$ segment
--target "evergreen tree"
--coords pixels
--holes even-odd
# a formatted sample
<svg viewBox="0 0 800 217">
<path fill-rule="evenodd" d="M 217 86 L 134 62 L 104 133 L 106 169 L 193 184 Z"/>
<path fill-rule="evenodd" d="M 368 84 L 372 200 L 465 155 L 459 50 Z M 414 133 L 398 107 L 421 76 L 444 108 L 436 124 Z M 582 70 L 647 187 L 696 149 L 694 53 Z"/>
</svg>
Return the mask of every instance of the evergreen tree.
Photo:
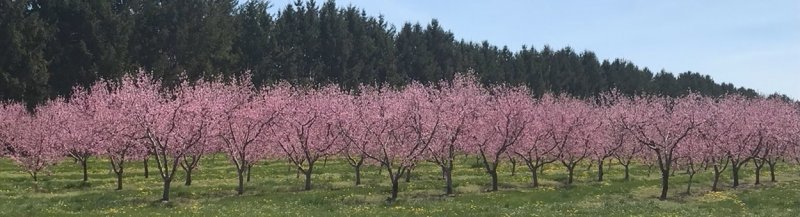
<svg viewBox="0 0 800 217">
<path fill-rule="evenodd" d="M 196 1 L 142 1 L 131 10 L 137 15 L 134 38 L 136 44 L 133 48 L 136 62 L 147 71 L 162 79 L 164 84 L 169 86 L 177 84 L 183 76 L 190 81 L 194 81 L 200 78 L 213 78 L 232 74 L 232 68 L 235 58 L 232 46 L 235 35 L 233 11 L 236 4 L 235 0 L 200 0 Z"/>
<path fill-rule="evenodd" d="M 48 72 L 45 54 L 45 42 L 49 39 L 53 30 L 48 24 L 41 19 L 41 6 L 38 1 L 31 0 L 27 1 L 0 0 L 0 38 L 0 74 L 0 100 L 6 100 L 25 101 L 30 108 L 48 97 L 47 90 Z"/>
<path fill-rule="evenodd" d="M 484 84 L 497 84 L 502 83 L 505 79 L 504 71 L 500 71 L 499 58 L 499 52 L 497 47 L 489 44 L 488 41 L 483 41 L 478 49 L 477 55 L 475 58 L 475 70 L 477 74 L 481 79 Z"/>
<path fill-rule="evenodd" d="M 351 53 L 355 52 L 353 44 L 354 40 L 352 39 L 351 30 L 345 20 L 345 16 L 341 16 L 333 0 L 329 0 L 323 4 L 320 10 L 320 33 L 319 37 L 320 43 L 320 56 L 323 65 L 320 76 L 324 82 L 336 83 L 346 87 L 352 88 L 358 85 L 358 76 L 359 66 L 350 66 Z M 359 25 L 353 28 L 359 28 Z M 360 19 L 355 22 L 360 22 Z"/>
<path fill-rule="evenodd" d="M 434 67 L 432 68 L 431 77 L 430 76 L 431 81 L 446 80 L 452 80 L 456 71 L 454 56 L 454 38 L 453 34 L 443 29 L 439 24 L 438 20 L 433 19 L 427 27 L 424 32 L 426 44 L 425 45 L 433 60 Z"/>
<path fill-rule="evenodd" d="M 673 74 L 665 72 L 663 69 L 662 71 L 655 75 L 653 79 L 653 90 L 650 91 L 655 94 L 666 96 L 676 97 L 676 96 L 680 95 L 680 88 L 677 83 L 677 81 Z"/>
<path fill-rule="evenodd" d="M 238 63 L 239 73 L 248 71 L 252 74 L 255 85 L 260 86 L 266 82 L 279 80 L 278 73 L 274 68 L 275 63 L 274 56 L 276 45 L 273 37 L 274 31 L 273 17 L 266 11 L 270 6 L 268 1 L 249 0 L 240 7 L 236 15 L 236 22 L 239 33 L 234 41 L 233 46 L 234 53 L 238 56 Z"/>
<path fill-rule="evenodd" d="M 379 16 L 378 19 L 371 18 L 367 30 L 368 37 L 372 39 L 374 48 L 370 49 L 365 55 L 369 55 L 372 61 L 367 64 L 367 70 L 363 72 L 363 77 L 374 75 L 374 80 L 368 80 L 364 83 L 379 85 L 388 84 L 394 86 L 399 86 L 405 83 L 405 77 L 398 72 L 396 51 L 394 38 L 395 34 L 395 29 L 386 22 L 383 16 Z"/>
<path fill-rule="evenodd" d="M 285 80 L 299 85 L 339 84 L 343 89 L 354 90 L 361 84 L 401 86 L 413 81 L 429 84 L 452 79 L 455 73 L 474 73 L 484 85 L 503 83 L 528 86 L 536 97 L 548 92 L 571 94 L 578 97 L 589 97 L 614 88 L 627 95 L 651 93 L 678 97 L 691 91 L 710 96 L 736 93 L 751 97 L 761 97 L 754 90 L 725 83 L 717 83 L 709 76 L 687 71 L 676 76 L 663 70 L 656 75 L 623 59 L 601 60 L 592 51 L 576 52 L 570 47 L 556 49 L 546 46 L 539 50 L 525 46 L 516 51 L 484 41 L 478 43 L 458 40 L 435 19 L 425 25 L 404 23 L 398 31 L 381 16 L 374 17 L 353 6 L 339 8 L 333 0 L 328 0 L 319 7 L 316 1 L 297 0 L 281 9 L 274 16 L 268 12 L 269 2 L 264 0 L 249 0 L 237 6 L 237 0 L 198 0 L 194 1 L 142 0 L 95 1 L 72 0 L 54 1 L 32 0 L 0 0 L 0 49 L 4 51 L 0 56 L 0 99 L 24 101 L 32 106 L 50 97 L 69 94 L 74 86 L 89 86 L 98 79 L 119 79 L 125 73 L 142 70 L 160 79 L 167 88 L 188 80 L 222 78 L 228 81 L 249 72 L 255 85 Z"/>
<path fill-rule="evenodd" d="M 579 85 L 584 87 L 576 89 L 578 95 L 587 97 L 591 96 L 595 96 L 602 91 L 608 90 L 606 81 L 604 77 L 602 77 L 602 69 L 600 63 L 598 59 L 594 53 L 589 51 L 584 51 L 580 56 L 580 65 L 582 68 L 582 72 L 585 74 L 580 81 Z"/>
<path fill-rule="evenodd" d="M 54 32 L 52 39 L 48 41 L 45 54 L 49 61 L 48 70 L 50 74 L 49 85 L 52 91 L 51 95 L 69 95 L 74 85 L 88 87 L 100 78 L 107 79 L 117 78 L 131 70 L 129 58 L 127 54 L 129 37 L 131 30 L 132 18 L 125 9 L 129 7 L 123 2 L 65 0 L 63 1 L 43 1 L 39 4 L 43 20 L 58 30 Z"/>
<path fill-rule="evenodd" d="M 399 73 L 411 80 L 418 81 L 425 84 L 437 81 L 439 77 L 433 56 L 428 47 L 423 28 L 420 24 L 414 24 L 406 23 L 398 33 L 395 46 L 397 54 L 397 61 Z"/>
</svg>

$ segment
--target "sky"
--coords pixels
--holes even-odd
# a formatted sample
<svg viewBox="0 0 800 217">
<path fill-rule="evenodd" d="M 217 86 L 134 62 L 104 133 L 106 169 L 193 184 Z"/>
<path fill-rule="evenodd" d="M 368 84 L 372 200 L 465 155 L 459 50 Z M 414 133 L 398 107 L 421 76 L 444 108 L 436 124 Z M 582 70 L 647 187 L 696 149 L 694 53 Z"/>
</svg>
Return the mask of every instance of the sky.
<svg viewBox="0 0 800 217">
<path fill-rule="evenodd" d="M 519 50 L 523 44 L 539 49 L 546 45 L 556 48 L 569 46 L 578 51 L 588 50 L 593 51 L 602 59 L 624 58 L 641 67 L 646 67 L 656 72 L 662 69 L 675 74 L 691 71 L 709 75 L 717 82 L 725 82 L 754 89 L 761 93 L 768 94 L 776 92 L 786 94 L 795 99 L 800 99 L 800 73 L 800 1 L 792 0 L 759 1 L 721 0 L 698 1 L 694 0 L 648 1 L 622 0 L 594 0 L 590 1 L 562 0 L 555 1 L 521 0 L 487 1 L 458 0 L 338 0 L 336 5 L 343 7 L 351 4 L 366 11 L 370 16 L 382 15 L 391 23 L 399 28 L 405 22 L 426 24 L 435 18 L 458 39 L 477 42 L 485 40 L 500 47 L 506 45 L 513 50 Z M 272 0 L 271 12 L 276 12 L 294 0 Z"/>
</svg>

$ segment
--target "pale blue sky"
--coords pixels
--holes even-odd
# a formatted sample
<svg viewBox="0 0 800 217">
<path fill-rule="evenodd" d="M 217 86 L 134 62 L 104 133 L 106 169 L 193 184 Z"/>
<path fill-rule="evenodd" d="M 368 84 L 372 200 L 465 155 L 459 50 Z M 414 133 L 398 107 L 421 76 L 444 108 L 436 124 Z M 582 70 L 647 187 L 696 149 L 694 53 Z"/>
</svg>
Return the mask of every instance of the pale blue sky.
<svg viewBox="0 0 800 217">
<path fill-rule="evenodd" d="M 676 74 L 681 72 L 692 71 L 710 75 L 717 81 L 753 88 L 762 93 L 781 92 L 796 99 L 800 98 L 800 21 L 800 0 L 761 1 L 720 0 L 712 1 L 683 0 L 679 1 L 643 1 L 603 0 L 582 1 L 572 0 L 544 1 L 528 1 L 518 0 L 496 1 L 440 0 L 436 1 L 416 0 L 338 0 L 339 7 L 351 4 L 366 10 L 369 15 L 384 15 L 389 22 L 399 27 L 405 22 L 427 23 L 433 18 L 437 18 L 443 27 L 452 31 L 458 39 L 477 41 L 487 40 L 498 46 L 506 45 L 517 51 L 523 44 L 540 48 L 546 43 L 555 48 L 570 46 L 576 50 L 591 50 L 604 59 L 623 58 L 654 71 L 665 69 Z M 273 0 L 272 13 L 294 0 Z"/>
</svg>

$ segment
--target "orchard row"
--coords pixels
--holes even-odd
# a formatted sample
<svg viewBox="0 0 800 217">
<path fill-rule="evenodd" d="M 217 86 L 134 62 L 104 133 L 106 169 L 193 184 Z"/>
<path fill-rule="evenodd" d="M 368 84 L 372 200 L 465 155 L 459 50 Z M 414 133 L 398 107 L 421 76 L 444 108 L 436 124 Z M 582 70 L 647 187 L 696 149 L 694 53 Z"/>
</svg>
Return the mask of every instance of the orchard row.
<svg viewBox="0 0 800 217">
<path fill-rule="evenodd" d="M 734 188 L 739 185 L 739 172 L 743 164 L 751 161 L 756 167 L 756 183 L 760 182 L 760 171 L 766 164 L 774 182 L 774 166 L 779 162 L 798 162 L 800 158 L 800 118 L 796 105 L 776 99 L 750 98 L 734 95 L 713 98 L 690 94 L 679 98 L 652 96 L 625 96 L 611 91 L 589 100 L 551 94 L 534 99 L 527 88 L 506 86 L 483 87 L 471 77 L 459 76 L 452 81 L 428 86 L 413 84 L 400 88 L 361 87 L 358 92 L 345 92 L 334 86 L 303 88 L 280 84 L 256 88 L 249 81 L 229 82 L 202 81 L 163 91 L 160 83 L 146 76 L 126 78 L 118 82 L 99 81 L 89 89 L 76 89 L 69 99 L 53 99 L 31 112 L 18 103 L 4 103 L 0 115 L 0 154 L 12 159 L 35 180 L 47 167 L 70 157 L 82 165 L 85 182 L 87 160 L 91 157 L 107 157 L 117 177 L 117 188 L 121 190 L 125 165 L 131 161 L 154 160 L 164 185 L 162 200 L 168 202 L 170 186 L 178 169 L 186 173 L 186 184 L 191 185 L 191 174 L 203 157 L 211 154 L 224 153 L 238 174 L 238 194 L 243 193 L 244 179 L 253 165 L 266 159 L 281 159 L 292 163 L 305 177 L 305 189 L 311 189 L 312 175 L 317 161 L 333 155 L 346 159 L 355 173 L 355 185 L 360 185 L 360 168 L 366 164 L 379 165 L 385 169 L 391 182 L 391 201 L 397 198 L 399 180 L 421 162 L 433 162 L 441 168 L 445 194 L 453 194 L 454 159 L 466 155 L 479 156 L 495 191 L 498 186 L 497 167 L 504 159 L 524 163 L 530 171 L 533 186 L 538 186 L 537 173 L 545 164 L 557 163 L 564 166 L 569 176 L 565 184 L 571 184 L 574 169 L 582 161 L 598 162 L 598 181 L 603 179 L 602 163 L 615 158 L 625 169 L 625 180 L 632 161 L 658 166 L 662 175 L 662 199 L 666 199 L 671 170 L 685 169 L 691 178 L 698 170 L 714 170 L 713 190 L 717 190 L 721 172 L 730 171 Z"/>
</svg>

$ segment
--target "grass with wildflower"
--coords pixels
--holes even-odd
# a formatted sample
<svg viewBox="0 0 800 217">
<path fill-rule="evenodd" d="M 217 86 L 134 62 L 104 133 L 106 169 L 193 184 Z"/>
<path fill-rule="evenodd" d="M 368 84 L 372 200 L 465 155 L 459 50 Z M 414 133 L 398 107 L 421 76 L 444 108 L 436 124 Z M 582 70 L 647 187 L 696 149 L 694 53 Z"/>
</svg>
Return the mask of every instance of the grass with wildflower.
<svg viewBox="0 0 800 217">
<path fill-rule="evenodd" d="M 779 164 L 777 182 L 766 181 L 757 186 L 751 184 L 754 178 L 751 168 L 744 168 L 742 176 L 745 184 L 736 189 L 730 189 L 727 176 L 722 179 L 722 191 L 710 192 L 711 174 L 706 172 L 696 175 L 691 194 L 685 194 L 688 178 L 679 171 L 670 180 L 670 198 L 666 201 L 657 200 L 660 180 L 656 172 L 648 173 L 646 166 L 631 167 L 632 177 L 630 181 L 622 180 L 622 167 L 609 162 L 605 181 L 595 182 L 596 168 L 585 164 L 575 170 L 576 182 L 571 186 L 565 186 L 566 172 L 559 164 L 548 165 L 539 177 L 541 186 L 533 189 L 529 183 L 529 172 L 524 168 L 519 168 L 513 177 L 508 164 L 500 167 L 501 190 L 497 192 L 487 192 L 490 180 L 481 167 L 474 166 L 474 159 L 462 157 L 454 173 L 455 195 L 443 195 L 443 181 L 436 165 L 425 163 L 418 165 L 409 183 L 402 182 L 399 199 L 391 204 L 385 201 L 389 193 L 387 173 L 374 166 L 367 166 L 362 172 L 362 186 L 352 186 L 354 175 L 347 163 L 339 159 L 330 159 L 315 169 L 313 190 L 303 192 L 303 180 L 283 161 L 272 161 L 258 164 L 253 168 L 252 181 L 246 183 L 245 195 L 236 196 L 236 173 L 223 156 L 212 156 L 204 159 L 194 175 L 193 186 L 183 186 L 181 181 L 173 182 L 172 202 L 164 203 L 159 202 L 161 186 L 157 171 L 151 171 L 150 178 L 144 178 L 141 162 L 132 162 L 126 170 L 123 190 L 115 191 L 115 179 L 105 159 L 90 159 L 90 182 L 81 184 L 79 165 L 66 161 L 51 168 L 51 175 L 34 182 L 7 159 L 0 159 L 0 216 L 800 216 L 800 167 Z"/>
</svg>

